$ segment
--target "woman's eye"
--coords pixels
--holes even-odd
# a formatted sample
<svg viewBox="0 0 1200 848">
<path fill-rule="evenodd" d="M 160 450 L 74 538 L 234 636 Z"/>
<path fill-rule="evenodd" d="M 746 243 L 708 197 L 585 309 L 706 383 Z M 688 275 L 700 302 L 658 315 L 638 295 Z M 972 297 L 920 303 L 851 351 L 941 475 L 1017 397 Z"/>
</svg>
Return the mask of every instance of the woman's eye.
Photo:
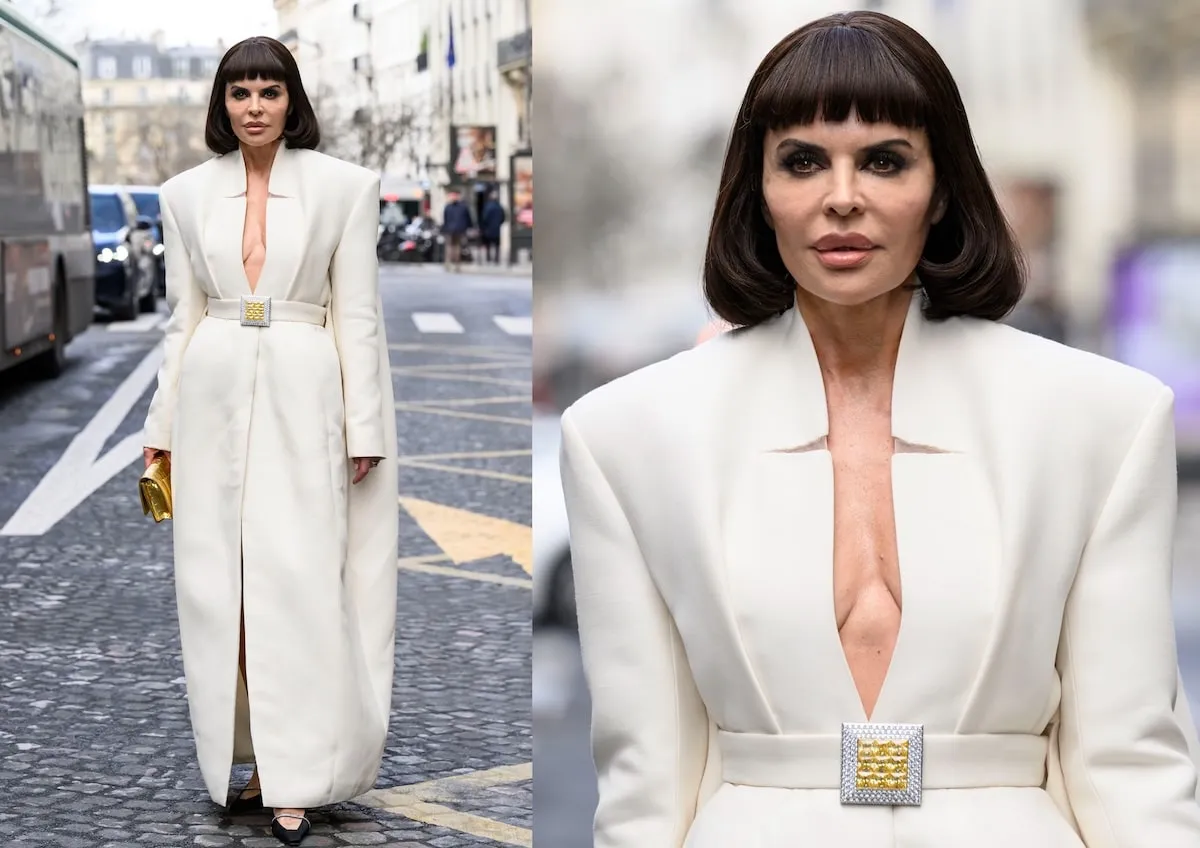
<svg viewBox="0 0 1200 848">
<path fill-rule="evenodd" d="M 806 154 L 795 154 L 786 161 L 786 166 L 791 170 L 799 172 L 810 172 L 817 165 L 812 157 Z"/>
<path fill-rule="evenodd" d="M 894 154 L 890 153 L 879 153 L 872 156 L 869 163 L 875 171 L 892 172 L 901 170 L 904 164 L 902 159 Z"/>
</svg>

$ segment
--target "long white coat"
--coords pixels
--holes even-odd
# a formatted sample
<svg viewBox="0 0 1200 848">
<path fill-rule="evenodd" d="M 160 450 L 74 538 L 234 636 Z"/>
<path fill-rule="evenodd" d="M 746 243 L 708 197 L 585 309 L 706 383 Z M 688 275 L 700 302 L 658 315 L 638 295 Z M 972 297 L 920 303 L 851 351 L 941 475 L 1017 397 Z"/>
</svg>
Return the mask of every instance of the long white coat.
<svg viewBox="0 0 1200 848">
<path fill-rule="evenodd" d="M 225 803 L 232 762 L 257 762 L 266 806 L 311 807 L 348 799 L 372 787 L 379 770 L 388 726 L 394 657 L 398 515 L 394 400 L 376 268 L 378 178 L 374 173 L 317 152 L 280 146 L 270 174 L 265 263 L 254 294 L 328 307 L 325 326 L 279 320 L 262 329 L 206 314 L 208 297 L 236 299 L 251 292 L 241 259 L 247 177 L 240 151 L 216 158 L 166 181 L 160 193 L 171 317 L 165 331 L 165 355 L 145 427 L 145 445 L 172 451 L 176 591 L 190 713 L 203 780 L 214 802 Z M 351 456 L 380 456 L 386 459 L 353 487 Z M 247 687 L 238 671 L 239 605 L 244 599 Z"/>
<path fill-rule="evenodd" d="M 570 523 L 583 660 L 593 702 L 593 746 L 599 781 L 595 848 L 1193 848 L 1200 845 L 1195 731 L 1179 681 L 1171 603 L 1171 549 L 1177 502 L 1171 392 L 1158 381 L 1129 367 L 991 323 L 962 317 L 938 324 L 924 319 L 914 298 L 902 335 L 893 391 L 893 488 L 904 605 L 898 642 L 872 721 L 925 724 L 928 782 L 920 806 L 851 806 L 839 802 L 840 724 L 866 720 L 835 626 L 832 583 L 833 492 L 825 391 L 809 332 L 795 308 L 756 328 L 738 331 L 612 382 L 581 399 L 563 414 L 563 477 Z M 969 756 L 980 735 L 991 761 L 957 767 L 943 759 L 951 752 Z"/>
</svg>

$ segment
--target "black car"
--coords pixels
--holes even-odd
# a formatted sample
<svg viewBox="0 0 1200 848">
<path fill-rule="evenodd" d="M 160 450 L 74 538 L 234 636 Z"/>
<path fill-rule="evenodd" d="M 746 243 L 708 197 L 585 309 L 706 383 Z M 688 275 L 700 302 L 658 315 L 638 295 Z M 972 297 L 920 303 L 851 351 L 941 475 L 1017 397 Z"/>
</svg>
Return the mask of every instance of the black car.
<svg viewBox="0 0 1200 848">
<path fill-rule="evenodd" d="M 155 291 L 160 296 L 165 296 L 165 250 L 163 240 L 161 214 L 159 200 L 159 188 L 154 186 L 136 185 L 129 185 L 124 187 L 135 203 L 139 216 L 148 218 L 152 221 L 151 236 L 153 241 L 152 250 L 155 272 Z"/>
<path fill-rule="evenodd" d="M 150 312 L 156 310 L 155 275 L 152 232 L 154 224 L 150 218 L 138 215 L 137 207 L 127 190 L 118 186 L 89 186 L 93 243 L 96 251 L 95 298 L 97 306 L 110 310 L 117 318 L 128 320 L 136 318 L 139 311 Z"/>
</svg>

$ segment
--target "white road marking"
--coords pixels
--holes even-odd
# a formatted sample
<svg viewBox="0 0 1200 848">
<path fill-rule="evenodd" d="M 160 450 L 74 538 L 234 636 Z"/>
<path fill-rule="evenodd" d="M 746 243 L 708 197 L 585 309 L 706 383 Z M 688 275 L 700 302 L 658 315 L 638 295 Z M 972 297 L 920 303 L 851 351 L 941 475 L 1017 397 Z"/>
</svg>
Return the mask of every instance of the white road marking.
<svg viewBox="0 0 1200 848">
<path fill-rule="evenodd" d="M 493 317 L 493 320 L 498 327 L 507 334 L 515 336 L 532 336 L 532 320 L 531 316 L 502 316 L 498 315 Z"/>
<path fill-rule="evenodd" d="M 415 312 L 411 317 L 416 327 L 421 333 L 438 334 L 462 334 L 464 330 L 463 326 L 449 313 L 439 312 L 435 313 Z"/>
<path fill-rule="evenodd" d="M 164 316 L 158 313 L 145 313 L 139 315 L 136 319 L 128 321 L 113 321 L 107 325 L 107 332 L 146 332 L 157 328 L 165 321 Z"/>
<path fill-rule="evenodd" d="M 3 536 L 42 536 L 99 488 L 142 456 L 143 430 L 132 433 L 101 457 L 100 451 L 156 377 L 163 355 L 163 345 L 154 347 L 121 384 L 68 446 L 59 460 L 47 473 L 0 531 Z"/>
</svg>

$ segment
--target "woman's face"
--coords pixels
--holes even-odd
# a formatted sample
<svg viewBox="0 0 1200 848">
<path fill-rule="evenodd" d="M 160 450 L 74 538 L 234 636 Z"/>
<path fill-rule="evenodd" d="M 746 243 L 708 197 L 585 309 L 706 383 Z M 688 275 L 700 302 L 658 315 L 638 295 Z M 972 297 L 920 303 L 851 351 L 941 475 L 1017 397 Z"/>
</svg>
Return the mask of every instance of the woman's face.
<svg viewBox="0 0 1200 848">
<path fill-rule="evenodd" d="M 280 81 L 244 79 L 226 84 L 225 104 L 233 131 L 243 146 L 256 147 L 268 145 L 276 141 L 282 136 L 289 109 L 289 101 L 286 84 Z"/>
<path fill-rule="evenodd" d="M 936 176 L 926 133 L 885 123 L 867 124 L 853 115 L 843 123 L 816 122 L 768 132 L 764 141 L 763 188 L 766 218 L 774 232 L 782 261 L 800 288 L 823 300 L 848 307 L 861 304 L 894 290 L 908 280 L 919 262 L 929 229 L 944 215 L 944 203 L 933 204 Z"/>
</svg>

